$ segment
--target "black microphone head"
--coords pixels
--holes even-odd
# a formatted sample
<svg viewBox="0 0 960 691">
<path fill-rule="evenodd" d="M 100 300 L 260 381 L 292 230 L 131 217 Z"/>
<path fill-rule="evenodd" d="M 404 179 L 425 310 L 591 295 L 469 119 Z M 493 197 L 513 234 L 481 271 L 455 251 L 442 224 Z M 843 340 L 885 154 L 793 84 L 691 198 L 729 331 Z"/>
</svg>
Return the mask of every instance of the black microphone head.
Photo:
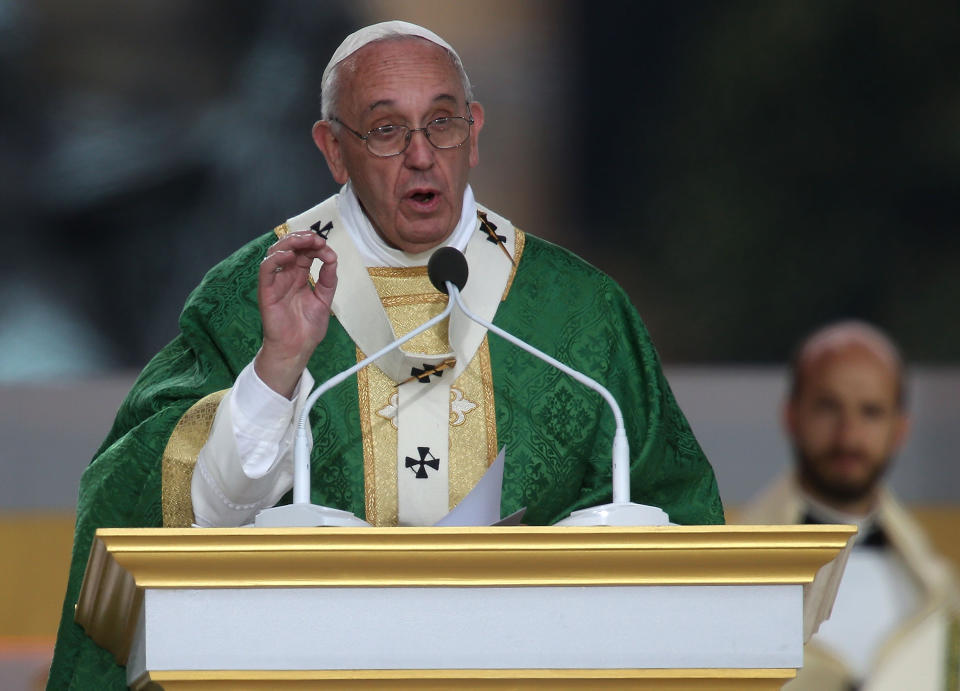
<svg viewBox="0 0 960 691">
<path fill-rule="evenodd" d="M 429 279 L 434 286 L 443 293 L 447 293 L 446 281 L 454 284 L 459 290 L 463 289 L 468 277 L 468 265 L 463 253 L 453 247 L 446 246 L 438 249 L 431 256 L 427 265 Z"/>
</svg>

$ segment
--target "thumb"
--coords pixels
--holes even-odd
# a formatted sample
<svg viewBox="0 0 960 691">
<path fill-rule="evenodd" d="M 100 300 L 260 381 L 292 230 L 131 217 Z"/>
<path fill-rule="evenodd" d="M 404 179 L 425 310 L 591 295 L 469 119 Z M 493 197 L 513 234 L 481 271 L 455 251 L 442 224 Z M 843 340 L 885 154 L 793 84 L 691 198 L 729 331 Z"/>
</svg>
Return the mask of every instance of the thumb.
<svg viewBox="0 0 960 691">
<path fill-rule="evenodd" d="M 337 262 L 334 258 L 334 261 L 324 262 L 320 269 L 315 285 L 314 290 L 315 295 L 329 304 L 336 290 L 338 280 L 337 273 Z"/>
</svg>

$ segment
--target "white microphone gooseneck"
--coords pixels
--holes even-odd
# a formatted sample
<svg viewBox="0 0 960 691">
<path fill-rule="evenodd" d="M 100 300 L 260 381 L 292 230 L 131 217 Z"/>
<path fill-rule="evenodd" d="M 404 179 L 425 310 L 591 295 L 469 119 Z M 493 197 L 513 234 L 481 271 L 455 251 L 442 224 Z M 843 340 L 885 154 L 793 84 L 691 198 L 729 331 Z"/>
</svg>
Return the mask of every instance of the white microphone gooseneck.
<svg viewBox="0 0 960 691">
<path fill-rule="evenodd" d="M 601 395 L 611 408 L 616 426 L 612 450 L 613 502 L 576 511 L 555 525 L 562 526 L 638 526 L 670 524 L 669 517 L 663 510 L 654 506 L 637 504 L 630 502 L 629 446 L 625 431 L 622 413 L 612 394 L 602 385 L 588 376 L 575 370 L 472 313 L 465 305 L 460 293 L 467 279 L 468 268 L 465 256 L 454 248 L 446 247 L 438 250 L 432 255 L 428 267 L 428 273 L 434 286 L 452 297 L 450 304 L 455 302 L 466 317 L 518 347 L 548 363 Z"/>
<path fill-rule="evenodd" d="M 601 395 L 612 410 L 616 426 L 612 450 L 613 504 L 630 504 L 629 447 L 621 409 L 609 390 L 590 377 L 575 370 L 491 323 L 484 320 L 471 312 L 463 302 L 458 287 L 448 280 L 446 283 L 447 293 L 453 298 L 449 304 L 455 303 L 468 318 L 520 348 L 553 366 Z"/>
</svg>

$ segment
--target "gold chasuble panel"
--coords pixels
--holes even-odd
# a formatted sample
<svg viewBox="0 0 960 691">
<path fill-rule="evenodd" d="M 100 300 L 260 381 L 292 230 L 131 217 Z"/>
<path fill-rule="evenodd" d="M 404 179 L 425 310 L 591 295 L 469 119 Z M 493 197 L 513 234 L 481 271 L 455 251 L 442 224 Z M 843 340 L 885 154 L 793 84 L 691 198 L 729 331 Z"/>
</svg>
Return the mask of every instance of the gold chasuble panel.
<svg viewBox="0 0 960 691">
<path fill-rule="evenodd" d="M 467 367 L 451 386 L 449 424 L 449 509 L 459 503 L 481 478 L 498 453 L 493 385 L 488 344 L 485 338 Z M 396 526 L 398 522 L 397 459 L 398 449 L 396 420 L 398 393 L 396 384 L 374 364 L 357 373 L 359 404 L 363 438 L 366 520 L 376 526 Z M 395 268 L 374 267 L 368 270 L 397 338 L 405 335 L 442 311 L 447 303 L 447 296 L 436 291 L 430 282 L 425 267 Z M 444 321 L 403 345 L 404 351 L 439 355 L 450 351 L 447 322 Z M 357 349 L 358 362 L 366 356 Z"/>
</svg>

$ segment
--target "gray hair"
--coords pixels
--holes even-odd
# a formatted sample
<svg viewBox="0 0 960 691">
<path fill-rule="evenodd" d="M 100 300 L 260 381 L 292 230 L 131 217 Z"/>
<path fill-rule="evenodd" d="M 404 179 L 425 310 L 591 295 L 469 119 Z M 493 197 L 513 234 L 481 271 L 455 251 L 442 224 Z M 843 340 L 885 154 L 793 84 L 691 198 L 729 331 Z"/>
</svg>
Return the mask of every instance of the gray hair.
<svg viewBox="0 0 960 691">
<path fill-rule="evenodd" d="M 331 68 L 323 80 L 321 87 L 321 118 L 328 121 L 335 116 L 339 100 L 341 84 L 341 69 L 346 63 L 355 64 L 355 54 L 352 54 Z M 462 85 L 467 104 L 473 102 L 473 95 L 472 86 L 458 55 L 443 46 L 439 46 L 446 52 L 458 74 Z M 396 32 L 371 42 L 372 43 L 415 39 L 420 40 L 427 40 L 414 35 Z"/>
</svg>

